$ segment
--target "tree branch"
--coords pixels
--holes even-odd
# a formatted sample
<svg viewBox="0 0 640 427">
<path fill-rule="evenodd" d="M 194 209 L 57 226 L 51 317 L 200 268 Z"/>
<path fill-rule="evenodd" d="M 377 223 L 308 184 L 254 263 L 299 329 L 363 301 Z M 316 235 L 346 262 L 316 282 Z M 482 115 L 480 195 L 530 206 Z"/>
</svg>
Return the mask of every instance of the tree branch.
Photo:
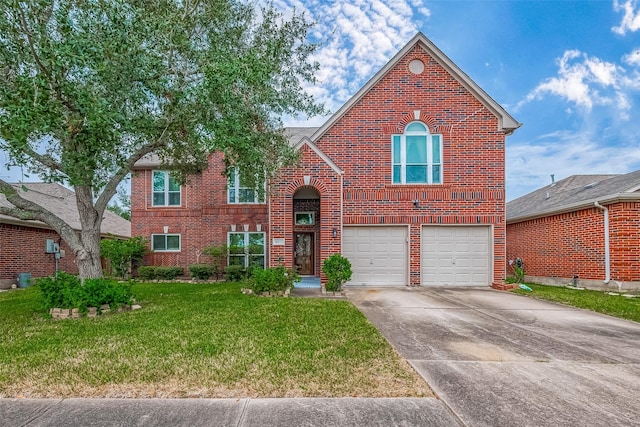
<svg viewBox="0 0 640 427">
<path fill-rule="evenodd" d="M 70 246 L 74 250 L 82 246 L 74 229 L 62 219 L 42 206 L 20 196 L 17 189 L 11 184 L 5 181 L 0 179 L 0 194 L 4 194 L 8 202 L 16 208 L 0 206 L 0 213 L 21 220 L 38 220 L 44 222 L 54 229 Z"/>
<path fill-rule="evenodd" d="M 167 125 L 158 139 L 151 143 L 142 146 L 130 156 L 125 166 L 121 167 L 108 181 L 100 195 L 96 200 L 95 207 L 98 212 L 103 213 L 112 197 L 115 195 L 118 186 L 125 176 L 132 171 L 136 162 L 146 155 L 152 153 L 163 145 L 164 137 L 169 125 Z"/>
</svg>

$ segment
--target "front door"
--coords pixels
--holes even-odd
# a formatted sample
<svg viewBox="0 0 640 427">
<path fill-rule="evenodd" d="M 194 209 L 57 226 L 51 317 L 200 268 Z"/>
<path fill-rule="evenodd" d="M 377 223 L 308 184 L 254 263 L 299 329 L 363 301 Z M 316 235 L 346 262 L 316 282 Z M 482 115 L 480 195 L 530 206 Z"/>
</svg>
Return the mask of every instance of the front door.
<svg viewBox="0 0 640 427">
<path fill-rule="evenodd" d="M 314 260 L 313 241 L 313 233 L 295 233 L 295 256 L 294 263 L 297 269 L 298 274 L 303 275 L 313 275 L 314 271 L 313 258 Z"/>
</svg>

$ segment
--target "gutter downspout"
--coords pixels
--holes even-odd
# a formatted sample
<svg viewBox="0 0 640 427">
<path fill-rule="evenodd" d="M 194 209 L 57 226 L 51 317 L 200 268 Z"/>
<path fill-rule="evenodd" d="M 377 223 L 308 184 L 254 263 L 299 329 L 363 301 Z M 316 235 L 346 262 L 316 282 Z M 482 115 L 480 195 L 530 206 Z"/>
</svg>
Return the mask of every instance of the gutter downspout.
<svg viewBox="0 0 640 427">
<path fill-rule="evenodd" d="M 594 201 L 594 206 L 599 209 L 603 210 L 604 220 L 604 234 L 605 256 L 605 277 L 604 284 L 608 284 L 611 280 L 610 275 L 610 253 L 609 230 L 609 221 L 608 208 L 604 207 L 598 201 Z"/>
</svg>

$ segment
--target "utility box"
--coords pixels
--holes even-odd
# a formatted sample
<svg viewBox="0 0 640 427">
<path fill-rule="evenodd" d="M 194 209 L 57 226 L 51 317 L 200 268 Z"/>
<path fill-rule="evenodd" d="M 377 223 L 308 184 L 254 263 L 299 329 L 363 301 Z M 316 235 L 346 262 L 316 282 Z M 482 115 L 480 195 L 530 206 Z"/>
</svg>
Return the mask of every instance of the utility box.
<svg viewBox="0 0 640 427">
<path fill-rule="evenodd" d="M 58 242 L 57 244 L 53 239 L 47 239 L 45 242 L 45 253 L 59 253 L 60 250 Z"/>
<path fill-rule="evenodd" d="M 17 276 L 18 283 L 18 287 L 21 288 L 25 288 L 30 286 L 31 278 L 31 277 L 30 273 L 18 273 L 18 278 Z"/>
</svg>

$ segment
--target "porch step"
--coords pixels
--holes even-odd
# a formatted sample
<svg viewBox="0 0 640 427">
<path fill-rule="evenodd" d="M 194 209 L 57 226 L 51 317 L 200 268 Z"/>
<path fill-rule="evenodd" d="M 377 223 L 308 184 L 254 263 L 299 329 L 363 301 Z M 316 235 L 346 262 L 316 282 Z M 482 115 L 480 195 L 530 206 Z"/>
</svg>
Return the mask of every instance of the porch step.
<svg viewBox="0 0 640 427">
<path fill-rule="evenodd" d="M 301 281 L 294 284 L 294 288 L 320 288 L 321 286 L 319 277 L 311 276 L 301 276 Z"/>
</svg>

